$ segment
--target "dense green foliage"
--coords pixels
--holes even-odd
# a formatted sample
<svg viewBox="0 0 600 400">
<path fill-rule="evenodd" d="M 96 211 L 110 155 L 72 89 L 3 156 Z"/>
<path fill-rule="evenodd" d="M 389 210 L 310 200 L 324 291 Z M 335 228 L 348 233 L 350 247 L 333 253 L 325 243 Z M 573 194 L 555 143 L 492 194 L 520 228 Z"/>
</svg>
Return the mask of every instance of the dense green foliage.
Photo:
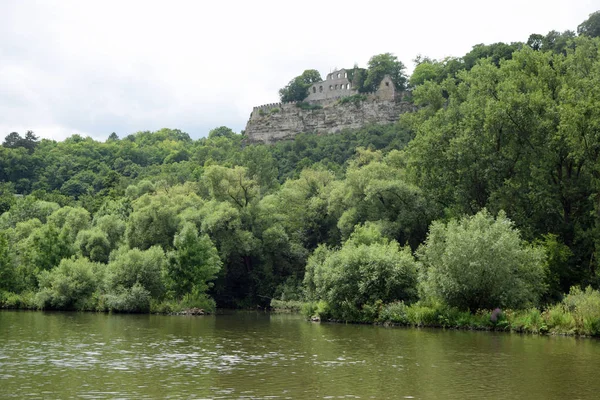
<svg viewBox="0 0 600 400">
<path fill-rule="evenodd" d="M 495 219 L 484 210 L 471 217 L 466 217 L 458 221 L 452 220 L 445 224 L 441 222 L 435 222 L 431 225 L 427 240 L 419 249 L 418 254 L 421 265 L 421 280 L 426 297 L 440 301 L 451 306 L 470 310 L 474 312 L 479 309 L 508 308 L 525 308 L 537 305 L 539 299 L 545 288 L 544 253 L 543 249 L 529 246 L 521 240 L 511 221 L 502 212 Z"/>
<path fill-rule="evenodd" d="M 370 319 L 377 315 L 377 302 L 409 301 L 417 299 L 417 266 L 409 247 L 400 248 L 396 242 L 391 242 L 382 235 L 373 223 L 363 226 L 359 226 L 339 250 L 332 250 L 322 246 L 318 247 L 308 261 L 304 281 L 309 299 L 324 300 L 332 307 L 332 317 L 346 320 L 357 321 L 363 318 Z M 365 315 L 365 310 L 369 310 L 371 315 Z"/>
<path fill-rule="evenodd" d="M 396 321 L 403 312 L 452 319 L 498 307 L 530 310 L 527 318 L 574 318 L 574 331 L 596 333 L 593 314 L 600 245 L 600 91 L 600 37 L 551 32 L 544 36 L 532 34 L 528 43 L 477 45 L 466 56 L 438 61 L 421 58 L 410 81 L 418 111 L 403 115 L 398 123 L 321 136 L 300 133 L 294 140 L 268 145 L 246 145 L 244 136 L 219 126 L 205 138 L 193 140 L 184 132 L 168 129 L 133 134 L 121 139 L 113 133 L 104 143 L 74 135 L 61 142 L 37 139 L 33 133 L 8 135 L 0 151 L 0 303 L 6 307 L 132 311 L 173 311 L 187 307 L 265 307 L 273 299 L 309 302 L 305 311 L 334 319 Z M 402 79 L 402 66 L 388 53 L 373 58 L 363 76 L 366 85 L 393 67 Z M 585 294 L 571 287 L 593 287 Z"/>
<path fill-rule="evenodd" d="M 322 81 L 320 74 L 317 70 L 312 69 L 310 70 L 306 70 L 300 75 L 291 80 L 285 87 L 279 90 L 279 94 L 281 102 L 287 102 L 302 101 L 309 95 L 308 90 L 312 83 L 314 83 Z"/>
</svg>

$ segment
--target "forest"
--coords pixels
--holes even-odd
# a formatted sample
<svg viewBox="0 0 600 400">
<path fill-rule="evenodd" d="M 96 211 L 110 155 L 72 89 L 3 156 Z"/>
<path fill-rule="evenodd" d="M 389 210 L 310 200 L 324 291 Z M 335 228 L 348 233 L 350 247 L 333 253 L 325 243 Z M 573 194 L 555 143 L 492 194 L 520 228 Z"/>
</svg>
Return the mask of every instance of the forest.
<svg viewBox="0 0 600 400">
<path fill-rule="evenodd" d="M 34 132 L 8 134 L 0 148 L 0 307 L 13 308 L 131 312 L 173 312 L 192 307 L 219 308 L 291 307 L 317 318 L 361 322 L 386 321 L 409 325 L 458 326 L 482 325 L 520 330 L 600 335 L 599 251 L 600 247 L 600 12 L 595 12 L 574 31 L 533 34 L 523 43 L 477 45 L 463 57 L 436 60 L 418 56 L 413 74 L 403 77 L 419 110 L 402 116 L 398 123 L 322 136 L 307 133 L 272 145 L 249 145 L 243 136 L 222 125 L 196 141 L 178 129 L 139 132 L 122 137 L 113 132 L 104 142 L 74 134 L 63 141 L 39 139 Z"/>
</svg>

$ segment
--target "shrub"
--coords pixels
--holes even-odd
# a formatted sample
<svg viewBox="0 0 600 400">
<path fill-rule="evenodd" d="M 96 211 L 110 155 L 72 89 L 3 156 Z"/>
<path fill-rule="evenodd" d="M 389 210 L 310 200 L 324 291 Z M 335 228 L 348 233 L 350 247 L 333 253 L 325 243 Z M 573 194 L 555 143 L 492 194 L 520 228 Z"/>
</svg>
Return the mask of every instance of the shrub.
<svg viewBox="0 0 600 400">
<path fill-rule="evenodd" d="M 563 299 L 562 304 L 566 310 L 572 314 L 577 331 L 581 334 L 590 335 L 600 335 L 600 292 L 589 287 L 583 290 L 577 287 L 572 287 L 568 295 Z"/>
<path fill-rule="evenodd" d="M 510 308 L 521 309 L 536 305 L 545 288 L 545 255 L 541 248 L 531 246 L 521 239 L 519 233 L 502 211 L 495 220 L 485 209 L 472 217 L 465 217 L 459 221 L 453 220 L 446 224 L 436 221 L 431 225 L 427 240 L 419 249 L 417 253 L 421 263 L 420 278 L 425 296 L 430 299 L 437 299 L 451 306 L 474 312 L 479 309 Z"/>
<path fill-rule="evenodd" d="M 298 312 L 302 310 L 304 303 L 300 301 L 290 300 L 286 301 L 274 299 L 272 299 L 270 303 L 270 307 L 275 310 L 279 311 L 283 311 Z"/>
<path fill-rule="evenodd" d="M 367 96 L 363 94 L 356 94 L 350 96 L 344 97 L 339 100 L 338 101 L 339 104 L 353 104 L 357 106 L 362 102 L 367 100 Z"/>
<path fill-rule="evenodd" d="M 331 308 L 331 312 L 334 318 L 350 321 L 362 321 L 370 315 L 376 318 L 374 307 L 379 302 L 387 303 L 395 301 L 413 301 L 416 297 L 416 263 L 409 248 L 401 248 L 396 241 L 389 241 L 373 230 L 373 226 L 358 226 L 350 239 L 346 241 L 340 250 L 332 251 L 321 245 L 310 258 L 306 267 L 305 284 L 309 298 L 325 300 Z"/>
<path fill-rule="evenodd" d="M 19 294 L 11 292 L 6 292 L 0 291 L 0 308 L 11 309 L 36 309 L 35 293 L 31 292 L 24 292 Z"/>
<path fill-rule="evenodd" d="M 132 287 L 128 288 L 120 287 L 106 296 L 106 305 L 108 309 L 112 311 L 132 313 L 141 312 L 150 312 L 150 307 L 151 295 L 149 291 L 144 288 L 138 281 Z"/>
<path fill-rule="evenodd" d="M 159 298 L 164 294 L 165 288 L 162 276 L 166 268 L 166 258 L 162 249 L 158 246 L 154 246 L 144 251 L 137 249 L 129 249 L 123 248 L 118 250 L 115 254 L 110 256 L 114 259 L 108 265 L 107 285 L 109 292 L 124 294 L 123 289 L 127 290 L 132 288 L 137 284 L 144 288 L 152 297 Z"/>
<path fill-rule="evenodd" d="M 39 276 L 39 291 L 35 297 L 35 301 L 38 308 L 43 309 L 80 310 L 87 310 L 95 308 L 95 304 L 92 304 L 91 299 L 98 286 L 99 278 L 98 266 L 86 259 L 63 259 L 57 267 L 50 271 L 42 271 Z"/>
</svg>

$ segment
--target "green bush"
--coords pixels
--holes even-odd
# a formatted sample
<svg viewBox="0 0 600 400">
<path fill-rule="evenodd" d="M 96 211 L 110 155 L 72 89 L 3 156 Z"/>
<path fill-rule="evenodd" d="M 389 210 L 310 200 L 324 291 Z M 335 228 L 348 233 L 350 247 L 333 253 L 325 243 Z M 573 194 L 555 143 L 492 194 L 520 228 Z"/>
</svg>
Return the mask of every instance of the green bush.
<svg viewBox="0 0 600 400">
<path fill-rule="evenodd" d="M 319 247 L 309 259 L 306 269 L 305 282 L 309 298 L 326 301 L 331 308 L 332 318 L 350 321 L 363 321 L 367 319 L 376 319 L 380 307 L 373 308 L 379 302 L 387 303 L 395 301 L 411 301 L 417 298 L 416 284 L 417 280 L 416 263 L 409 248 L 401 248 L 397 242 L 385 239 L 374 225 L 368 224 L 364 226 L 358 226 L 350 238 L 344 244 L 340 250 L 332 251 L 323 246 Z"/>
<path fill-rule="evenodd" d="M 119 287 L 113 292 L 106 295 L 106 307 L 111 311 L 130 313 L 146 313 L 150 311 L 151 294 L 138 281 L 130 288 Z"/>
<path fill-rule="evenodd" d="M 122 291 L 122 289 L 129 289 L 136 285 L 141 285 L 152 297 L 159 298 L 164 294 L 165 290 L 163 279 L 163 275 L 166 270 L 166 258 L 162 249 L 158 246 L 154 246 L 146 250 L 121 248 L 115 253 L 111 255 L 112 261 L 108 264 L 107 285 L 108 292 Z"/>
<path fill-rule="evenodd" d="M 271 308 L 277 311 L 281 311 L 300 312 L 304 304 L 303 302 L 294 300 L 290 300 L 286 301 L 282 300 L 272 299 L 270 303 Z"/>
<path fill-rule="evenodd" d="M 33 309 L 37 308 L 35 300 L 35 292 L 24 292 L 19 294 L 11 292 L 0 291 L 0 308 L 9 309 Z"/>
<path fill-rule="evenodd" d="M 63 259 L 57 267 L 49 271 L 42 271 L 38 277 L 40 290 L 35 297 L 35 301 L 38 308 L 43 309 L 76 310 L 89 310 L 97 308 L 92 300 L 92 296 L 98 287 L 98 282 L 102 279 L 101 274 L 98 270 L 100 266 L 85 259 Z"/>
<path fill-rule="evenodd" d="M 589 287 L 583 290 L 577 287 L 572 287 L 568 295 L 563 299 L 562 303 L 566 310 L 570 312 L 573 316 L 575 323 L 576 330 L 581 334 L 595 336 L 600 335 L 600 292 Z"/>
<path fill-rule="evenodd" d="M 338 101 L 339 104 L 353 104 L 356 106 L 360 105 L 360 103 L 365 101 L 367 100 L 367 96 L 363 94 L 356 94 L 350 96 L 344 97 L 339 100 Z"/>
<path fill-rule="evenodd" d="M 474 216 L 465 217 L 458 221 L 452 220 L 448 223 L 436 222 L 432 224 L 425 244 L 420 247 L 417 253 L 421 263 L 420 278 L 425 298 L 442 301 L 450 306 L 473 312 L 480 309 L 509 308 L 522 309 L 536 305 L 545 288 L 545 255 L 543 249 L 530 246 L 520 238 L 520 234 L 502 211 L 495 220 L 485 209 Z"/>
</svg>

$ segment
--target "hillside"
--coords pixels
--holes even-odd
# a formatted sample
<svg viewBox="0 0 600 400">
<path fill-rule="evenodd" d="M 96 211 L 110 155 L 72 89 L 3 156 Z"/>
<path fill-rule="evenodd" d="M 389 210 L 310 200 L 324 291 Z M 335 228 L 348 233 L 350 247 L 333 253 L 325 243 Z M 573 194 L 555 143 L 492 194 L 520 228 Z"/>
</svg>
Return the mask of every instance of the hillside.
<svg viewBox="0 0 600 400">
<path fill-rule="evenodd" d="M 59 142 L 11 133 L 0 148 L 0 303 L 5 307 L 128 311 L 172 311 L 187 307 L 267 307 L 273 299 L 324 302 L 331 317 L 349 320 L 376 320 L 381 305 L 395 301 L 441 303 L 473 312 L 480 308 L 519 308 L 540 307 L 560 301 L 572 286 L 597 286 L 600 240 L 600 91 L 600 38 L 590 34 L 552 33 L 534 36 L 526 43 L 478 45 L 464 57 L 441 60 L 421 59 L 409 78 L 415 112 L 404 113 L 395 124 L 371 125 L 330 135 L 298 134 L 293 141 L 253 145 L 226 127 L 214 128 L 205 139 L 194 140 L 179 130 L 140 132 L 121 138 L 113 133 L 104 143 L 76 135 Z M 447 291 L 457 277 L 472 277 L 471 284 L 457 293 Z M 469 254 L 467 261 L 455 255 Z"/>
</svg>

